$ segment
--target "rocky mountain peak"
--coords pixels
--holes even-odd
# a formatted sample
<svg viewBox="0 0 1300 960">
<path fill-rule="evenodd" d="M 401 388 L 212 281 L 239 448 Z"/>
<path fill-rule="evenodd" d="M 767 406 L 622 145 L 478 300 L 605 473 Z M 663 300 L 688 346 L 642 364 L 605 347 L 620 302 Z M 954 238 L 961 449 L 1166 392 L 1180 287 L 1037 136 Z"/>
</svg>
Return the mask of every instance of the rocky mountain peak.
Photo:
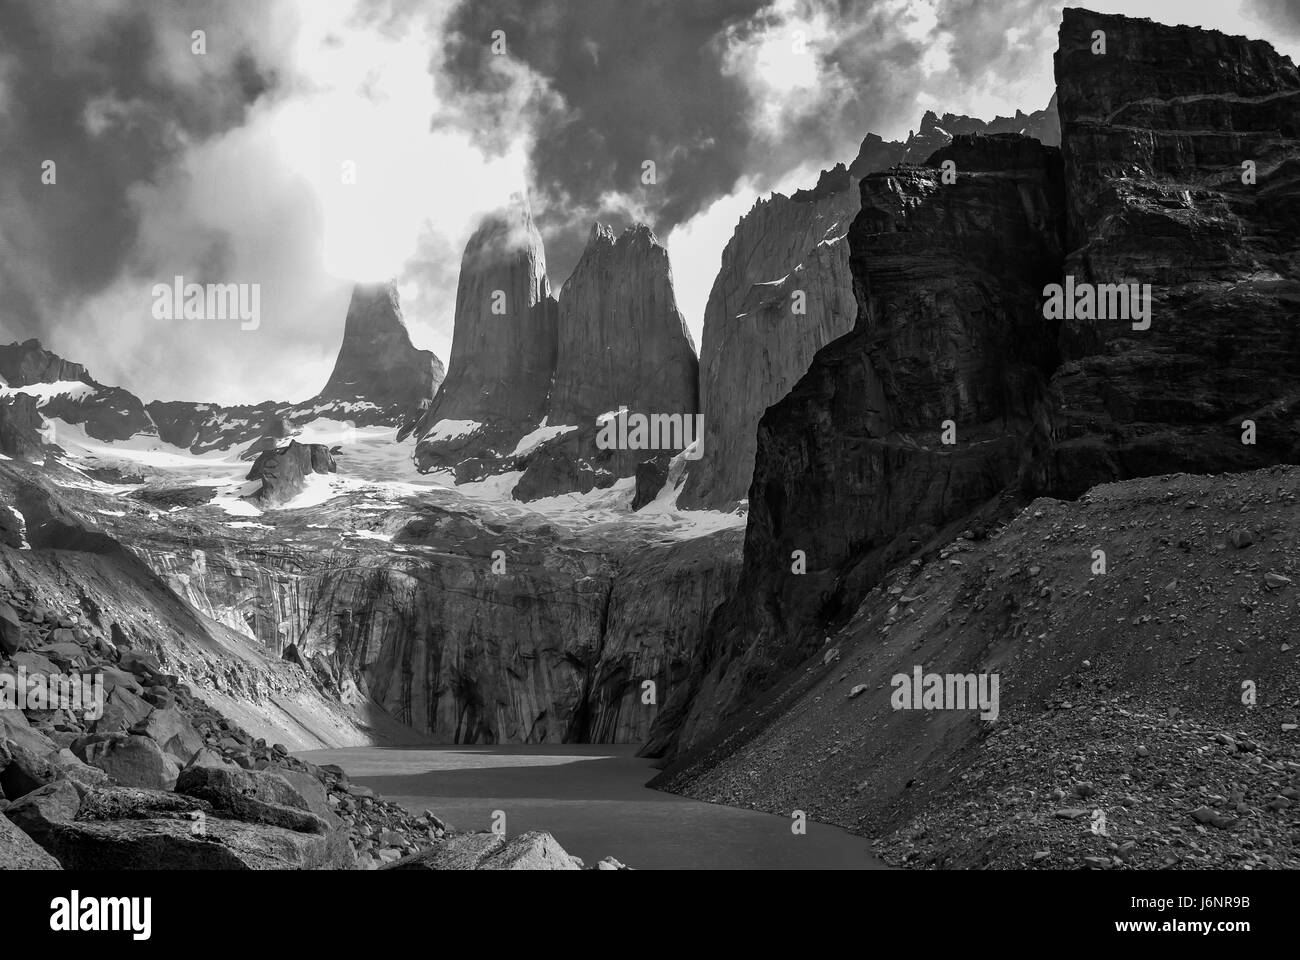
<svg viewBox="0 0 1300 960">
<path fill-rule="evenodd" d="M 616 239 L 608 226 L 593 230 L 592 239 L 565 285 L 560 299 L 557 360 L 549 410 L 551 423 L 578 424 L 623 405 L 632 410 L 695 413 L 697 364 L 693 343 L 675 299 L 668 254 L 647 225 L 638 223 L 628 227 Z"/>
<path fill-rule="evenodd" d="M 422 440 L 417 451 L 417 462 L 423 470 L 450 468 L 512 450 L 515 442 L 544 419 L 556 354 L 556 304 L 547 275 L 544 246 L 525 198 L 515 197 L 509 205 L 486 218 L 470 238 L 463 255 L 456 300 L 453 338 L 446 379 L 419 427 Z M 438 430 L 442 423 L 456 424 L 452 448 L 446 443 L 448 430 Z M 471 450 L 462 438 L 470 434 L 475 435 Z"/>
<path fill-rule="evenodd" d="M 33 338 L 21 343 L 16 342 L 8 345 L 0 345 L 0 376 L 9 387 L 19 387 L 64 381 L 79 381 L 89 384 L 95 383 L 83 365 L 65 360 L 61 357 L 44 349 L 39 340 Z"/>
<path fill-rule="evenodd" d="M 444 376 L 442 364 L 432 352 L 415 348 L 401 314 L 400 300 L 395 284 L 391 283 L 356 285 L 346 317 L 343 339 L 333 372 L 319 395 L 324 400 L 367 401 L 380 406 L 402 406 L 412 416 L 418 416 L 432 399 Z"/>
<path fill-rule="evenodd" d="M 594 222 L 589 234 L 588 243 L 588 247 L 600 244 L 613 244 L 616 240 L 615 234 L 611 225 L 603 225 L 598 222 Z"/>
</svg>

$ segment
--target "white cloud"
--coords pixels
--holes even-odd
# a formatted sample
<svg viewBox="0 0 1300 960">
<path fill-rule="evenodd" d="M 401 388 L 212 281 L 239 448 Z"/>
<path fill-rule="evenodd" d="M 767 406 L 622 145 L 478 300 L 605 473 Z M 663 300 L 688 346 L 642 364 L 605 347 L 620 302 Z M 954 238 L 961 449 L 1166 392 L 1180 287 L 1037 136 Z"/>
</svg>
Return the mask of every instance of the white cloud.
<svg viewBox="0 0 1300 960">
<path fill-rule="evenodd" d="M 449 93 L 439 68 L 450 3 L 434 3 L 403 24 L 362 19 L 367 4 L 300 0 L 276 5 L 253 52 L 282 82 L 248 109 L 242 125 L 206 140 L 184 144 L 169 169 L 129 191 L 140 220 L 129 269 L 109 288 L 81 305 L 74 322 L 55 330 L 57 348 L 90 364 L 99 379 L 129 385 L 145 395 L 232 402 L 303 398 L 317 391 L 328 375 L 341 332 L 351 283 L 401 278 L 408 292 L 406 311 L 417 345 L 436 348 L 445 364 L 450 341 L 455 275 L 465 242 L 482 213 L 496 208 L 525 186 L 538 104 L 558 110 L 544 83 L 516 61 L 501 57 L 490 64 L 502 80 L 498 94 L 466 96 Z M 149 289 L 178 275 L 200 282 L 261 283 L 263 321 L 257 332 L 151 319 Z M 201 82 L 205 70 L 167 46 L 154 68 L 184 84 Z M 89 130 L 101 132 L 127 114 L 131 106 L 106 97 L 92 101 L 84 117 Z M 188 31 L 165 17 L 159 36 L 188 38 Z M 481 120 L 493 115 L 500 134 L 484 142 Z M 344 162 L 355 165 L 355 183 L 344 183 Z M 219 32 L 208 36 L 209 51 L 223 50 Z"/>
</svg>

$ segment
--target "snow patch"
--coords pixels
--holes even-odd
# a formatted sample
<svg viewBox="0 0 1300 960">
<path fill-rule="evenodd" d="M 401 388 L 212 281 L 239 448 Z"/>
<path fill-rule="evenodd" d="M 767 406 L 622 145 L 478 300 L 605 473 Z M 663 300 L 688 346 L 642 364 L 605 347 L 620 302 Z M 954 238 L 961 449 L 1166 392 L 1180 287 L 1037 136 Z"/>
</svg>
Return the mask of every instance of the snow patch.
<svg viewBox="0 0 1300 960">
<path fill-rule="evenodd" d="M 484 424 L 471 420 L 452 420 L 444 419 L 435 424 L 430 433 L 426 435 L 425 440 L 432 441 L 443 441 L 469 435 L 482 428 Z"/>
<path fill-rule="evenodd" d="M 520 439 L 510 457 L 518 457 L 528 454 L 544 443 L 563 434 L 577 430 L 578 426 L 559 425 L 549 426 L 545 417 L 538 427 Z"/>
<path fill-rule="evenodd" d="M 62 397 L 72 400 L 82 400 L 97 393 L 97 389 L 92 385 L 79 381 L 56 381 L 17 387 L 0 387 L 0 398 L 21 395 L 35 397 L 38 401 L 38 407 L 44 406 L 55 397 Z"/>
<path fill-rule="evenodd" d="M 31 546 L 26 537 L 26 525 L 25 516 L 18 510 L 11 506 L 7 507 L 16 520 L 18 525 L 18 530 L 20 543 L 19 550 L 30 550 Z"/>
</svg>

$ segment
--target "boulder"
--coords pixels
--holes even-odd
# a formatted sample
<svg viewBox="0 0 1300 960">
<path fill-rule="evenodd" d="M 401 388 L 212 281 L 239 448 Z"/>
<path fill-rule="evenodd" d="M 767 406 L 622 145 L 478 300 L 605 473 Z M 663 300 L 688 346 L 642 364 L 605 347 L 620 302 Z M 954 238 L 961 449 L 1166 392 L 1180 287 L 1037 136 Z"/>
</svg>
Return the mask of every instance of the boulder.
<svg viewBox="0 0 1300 960">
<path fill-rule="evenodd" d="M 548 833 L 532 831 L 507 839 L 492 833 L 468 834 L 450 838 L 381 868 L 395 870 L 579 870 L 579 866 Z"/>
<path fill-rule="evenodd" d="M 668 477 L 668 458 L 664 456 L 645 460 L 637 465 L 635 473 L 635 492 L 631 507 L 635 511 L 654 501 L 662 489 Z"/>
<path fill-rule="evenodd" d="M 130 819 L 171 819 L 194 820 L 197 813 L 212 814 L 212 806 L 205 801 L 171 792 L 137 787 L 110 786 L 106 785 L 89 790 L 82 799 L 75 818 L 80 821 L 114 821 Z"/>
<path fill-rule="evenodd" d="M 355 869 L 355 858 L 346 842 L 340 844 L 334 838 L 261 824 L 252 824 L 209 817 L 202 821 L 189 822 L 176 819 L 149 819 L 102 822 L 76 821 L 54 827 L 44 842 L 66 870 L 190 870 Z"/>
<path fill-rule="evenodd" d="M 148 717 L 153 709 L 149 703 L 124 686 L 115 686 L 106 697 L 103 714 L 94 722 L 93 729 L 94 733 L 113 733 L 128 730 Z"/>
<path fill-rule="evenodd" d="M 296 793 L 300 802 L 292 805 L 307 810 L 335 828 L 342 825 L 330 806 L 327 792 L 319 779 L 307 772 L 294 770 L 284 767 L 275 767 L 273 774 L 285 780 Z"/>
<path fill-rule="evenodd" d="M 9 604 L 0 602 L 0 651 L 7 656 L 11 656 L 21 650 L 23 645 L 22 624 L 16 612 Z"/>
<path fill-rule="evenodd" d="M 144 718 L 131 727 L 131 733 L 150 737 L 172 758 L 180 765 L 188 764 L 204 746 L 203 738 L 194 729 L 186 717 L 178 708 L 173 706 L 161 709 L 154 709 Z"/>
<path fill-rule="evenodd" d="M 16 825 L 4 816 L 0 816 L 0 871 L 17 870 L 54 870 L 61 869 L 59 862 Z"/>
<path fill-rule="evenodd" d="M 120 668 L 133 674 L 138 678 L 144 678 L 145 682 L 153 682 L 154 679 L 162 676 L 161 668 L 157 657 L 150 653 L 143 651 L 128 649 L 121 652 L 119 663 Z"/>
<path fill-rule="evenodd" d="M 88 763 L 105 771 L 120 785 L 163 790 L 172 789 L 176 783 L 179 769 L 176 763 L 166 755 L 155 741 L 147 737 L 136 735 L 129 735 L 109 741 L 107 749 L 93 756 Z"/>
<path fill-rule="evenodd" d="M 183 770 L 176 784 L 176 792 L 208 801 L 217 813 L 250 822 L 266 823 L 297 831 L 323 834 L 332 832 L 340 822 L 330 811 L 322 790 L 309 801 L 303 793 L 311 790 L 304 784 L 294 784 L 277 773 L 229 768 L 192 766 Z M 312 802 L 331 816 L 327 819 L 312 812 Z"/>
<path fill-rule="evenodd" d="M 7 807 L 3 814 L 32 837 L 39 837 L 56 824 L 70 821 L 75 818 L 81 803 L 80 793 L 70 781 L 62 780 L 49 783 L 30 792 Z"/>
<path fill-rule="evenodd" d="M 39 731 L 31 727 L 23 711 L 15 709 L 0 709 L 0 742 L 7 740 L 20 744 L 40 756 L 44 756 L 57 749 L 56 745 L 47 737 Z"/>
<path fill-rule="evenodd" d="M 16 800 L 49 783 L 59 777 L 56 769 L 46 758 L 22 743 L 11 740 L 0 741 L 8 758 L 0 772 L 0 790 L 7 799 Z M 54 744 L 50 743 L 50 752 L 55 752 Z"/>
</svg>

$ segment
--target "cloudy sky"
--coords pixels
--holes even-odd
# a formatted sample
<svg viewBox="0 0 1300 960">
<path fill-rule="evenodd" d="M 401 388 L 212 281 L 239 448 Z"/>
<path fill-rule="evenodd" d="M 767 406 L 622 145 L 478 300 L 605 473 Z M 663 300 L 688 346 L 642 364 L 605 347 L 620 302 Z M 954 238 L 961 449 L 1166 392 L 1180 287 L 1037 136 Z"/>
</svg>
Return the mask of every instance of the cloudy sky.
<svg viewBox="0 0 1300 960">
<path fill-rule="evenodd" d="M 757 196 L 812 185 L 820 168 L 851 159 L 866 132 L 903 139 L 927 108 L 986 117 L 1046 106 L 1060 0 L 238 0 L 3 0 L 0 20 L 0 343 L 34 336 L 107 382 L 126 386 L 145 398 L 242 402 L 302 399 L 315 393 L 333 365 L 352 281 L 397 277 L 414 340 L 447 360 L 459 255 L 478 218 L 525 188 L 545 237 L 552 285 L 560 286 L 575 264 L 592 222 L 646 221 L 669 247 L 680 304 L 696 336 L 722 247 Z M 1259 37 L 1300 59 L 1300 3 L 1282 0 L 1096 0 L 1090 7 Z M 177 275 L 196 282 L 259 282 L 262 326 L 241 331 L 237 321 L 155 320 L 151 288 Z M 658 183 L 640 183 L 646 160 L 656 163 Z M 55 183 L 42 183 L 45 161 L 54 161 Z"/>
</svg>

